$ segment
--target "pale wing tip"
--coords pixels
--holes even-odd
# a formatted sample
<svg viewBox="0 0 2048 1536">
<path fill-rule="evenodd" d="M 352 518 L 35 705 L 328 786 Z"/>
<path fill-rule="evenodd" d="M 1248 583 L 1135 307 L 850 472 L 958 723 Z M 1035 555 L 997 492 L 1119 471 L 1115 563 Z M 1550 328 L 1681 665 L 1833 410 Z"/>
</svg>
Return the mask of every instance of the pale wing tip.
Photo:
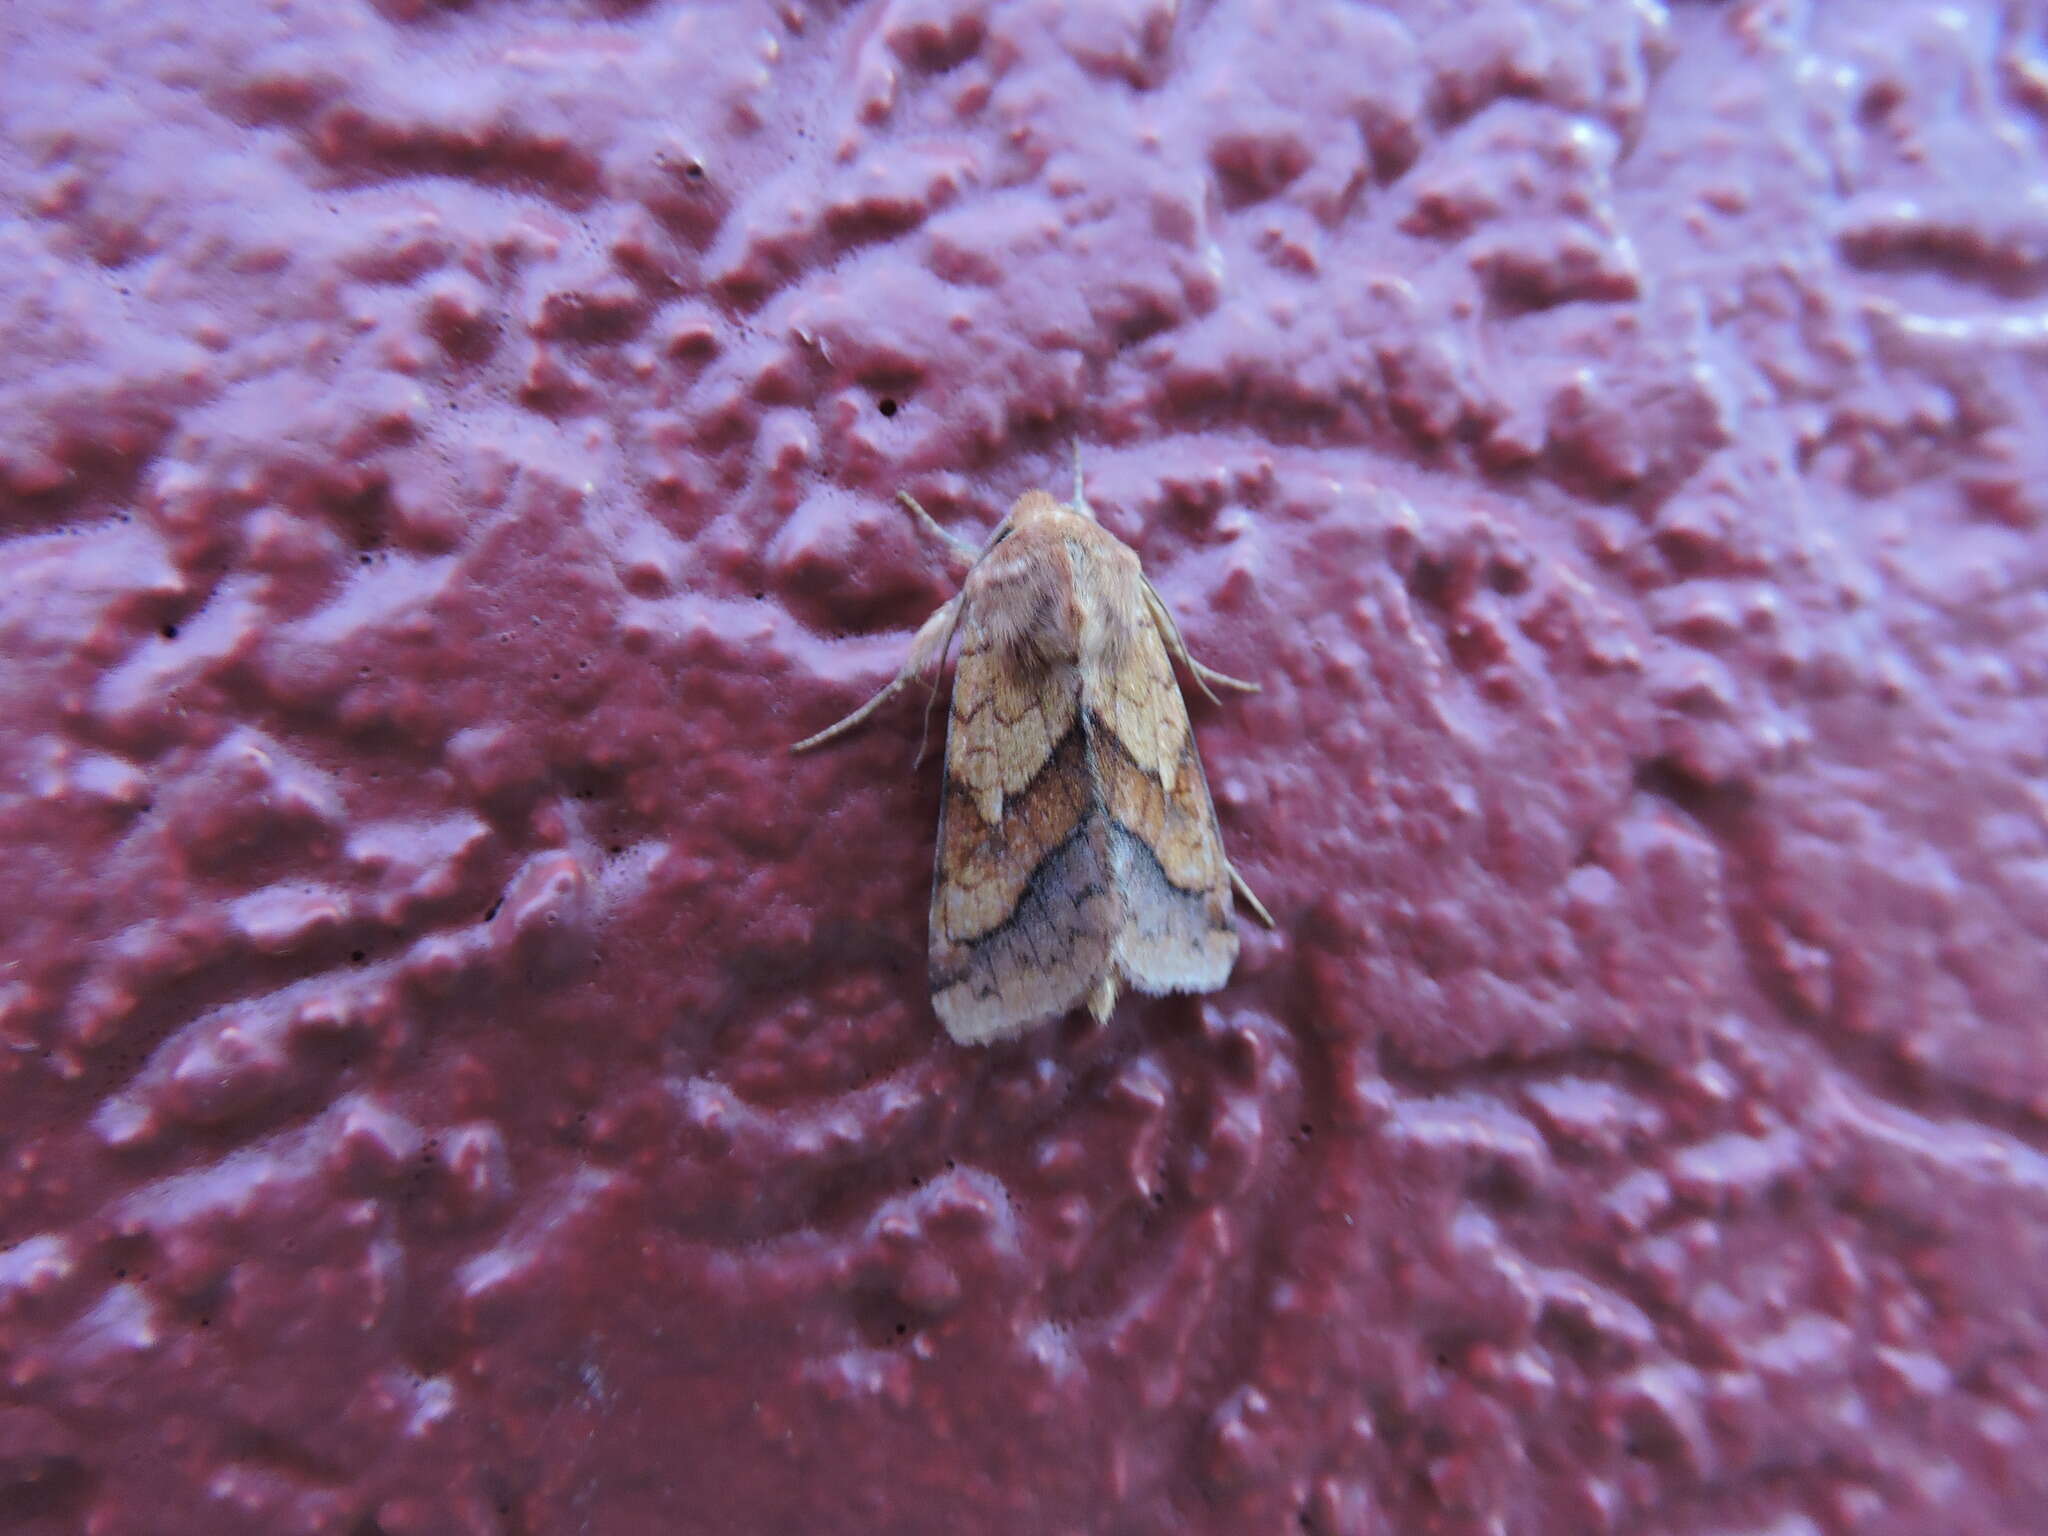
<svg viewBox="0 0 2048 1536">
<path fill-rule="evenodd" d="M 1087 994 L 1070 1000 L 1064 1006 L 1036 1011 L 1006 1010 L 999 1005 L 979 1004 L 971 995 L 962 997 L 960 988 L 950 988 L 932 994 L 933 1007 L 949 1037 L 958 1044 L 976 1046 L 995 1044 L 1061 1018 L 1088 1000 Z"/>
<path fill-rule="evenodd" d="M 947 1034 L 956 1044 L 975 1046 L 990 1045 L 1022 1033 L 1041 1020 L 999 1016 L 975 1017 L 962 1010 L 942 1007 L 935 997 L 934 1004 Z"/>
</svg>

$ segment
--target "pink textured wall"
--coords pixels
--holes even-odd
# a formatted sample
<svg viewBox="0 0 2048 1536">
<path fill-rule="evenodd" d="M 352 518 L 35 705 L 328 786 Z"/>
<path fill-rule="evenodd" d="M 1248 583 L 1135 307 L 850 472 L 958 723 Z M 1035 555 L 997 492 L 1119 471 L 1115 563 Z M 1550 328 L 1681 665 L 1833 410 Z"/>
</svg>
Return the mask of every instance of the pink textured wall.
<svg viewBox="0 0 2048 1536">
<path fill-rule="evenodd" d="M 0 1529 L 30 1533 L 1556 1533 L 2036 1532 L 2048 1528 L 2048 709 L 2048 16 L 2035 0 L 1483 0 L 783 4 L 10 0 L 0 41 Z M 922 992 L 936 768 L 912 773 L 917 701 L 815 758 L 785 752 L 877 686 L 947 584 L 889 493 L 976 532 L 1027 487 L 1061 488 L 1074 432 L 1104 521 L 1141 552 L 1201 654 L 1266 691 L 1195 715 L 1230 849 L 1278 917 L 1216 997 L 1138 1002 L 983 1053 L 947 1043 Z"/>
</svg>

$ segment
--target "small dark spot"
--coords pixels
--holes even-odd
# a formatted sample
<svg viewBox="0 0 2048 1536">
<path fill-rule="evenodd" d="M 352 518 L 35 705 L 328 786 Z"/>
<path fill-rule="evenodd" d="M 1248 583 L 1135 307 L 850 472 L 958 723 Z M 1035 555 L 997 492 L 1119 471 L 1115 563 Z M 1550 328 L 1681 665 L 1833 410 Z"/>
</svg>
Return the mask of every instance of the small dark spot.
<svg viewBox="0 0 2048 1536">
<path fill-rule="evenodd" d="M 197 1320 L 197 1326 L 203 1329 L 210 1328 L 212 1320 L 210 1316 L 202 1315 Z"/>
<path fill-rule="evenodd" d="M 502 897 L 498 900 L 493 902 L 484 915 L 483 921 L 487 922 L 491 921 L 497 916 L 503 905 Z"/>
<path fill-rule="evenodd" d="M 366 552 L 359 555 L 359 564 L 366 566 L 372 563 L 373 556 Z"/>
<path fill-rule="evenodd" d="M 617 856 L 623 853 L 623 846 L 618 844 L 611 844 L 608 848 L 610 855 Z"/>
<path fill-rule="evenodd" d="M 352 950 L 350 957 L 352 962 L 356 964 L 361 964 L 365 962 L 366 958 L 366 952 L 360 949 Z"/>
<path fill-rule="evenodd" d="M 765 595 L 763 591 L 756 590 L 752 595 L 754 601 L 762 601 Z"/>
<path fill-rule="evenodd" d="M 1314 1128 L 1311 1123 L 1304 1121 L 1299 1125 L 1299 1133 L 1305 1139 L 1314 1137 Z"/>
<path fill-rule="evenodd" d="M 180 633 L 178 625 L 168 623 L 162 626 L 160 633 L 165 640 L 175 640 Z"/>
<path fill-rule="evenodd" d="M 1474 1197 L 1504 1212 L 1518 1212 L 1528 1209 L 1532 1202 L 1534 1191 L 1525 1172 L 1509 1161 L 1500 1161 L 1480 1171 L 1469 1183 Z"/>
<path fill-rule="evenodd" d="M 125 1280 L 128 1275 L 128 1270 L 124 1267 L 117 1267 L 112 1270 L 114 1278 L 118 1280 Z"/>
<path fill-rule="evenodd" d="M 1452 571 L 1447 561 L 1425 556 L 1418 559 L 1409 575 L 1407 584 L 1410 590 L 1417 598 L 1435 608 L 1441 609 L 1448 606 L 1452 595 Z"/>
<path fill-rule="evenodd" d="M 1529 589 L 1530 581 L 1527 571 L 1513 565 L 1501 562 L 1492 562 L 1486 571 L 1486 581 L 1489 588 L 1498 594 L 1508 597 L 1517 597 Z"/>
<path fill-rule="evenodd" d="M 1907 97 L 1902 85 L 1897 80 L 1881 80 L 1866 86 L 1856 106 L 1858 120 L 1867 126 L 1874 126 L 1896 111 Z"/>
<path fill-rule="evenodd" d="M 906 1336 L 909 1330 L 907 1324 L 899 1322 L 894 1325 L 894 1332 L 898 1338 Z"/>
<path fill-rule="evenodd" d="M 702 164 L 693 160 L 685 165 L 685 175 L 692 180 L 700 180 L 707 174 Z"/>
<path fill-rule="evenodd" d="M 885 397 L 879 401 L 878 409 L 885 418 L 893 418 L 897 413 L 899 408 L 898 403 L 894 398 Z"/>
</svg>

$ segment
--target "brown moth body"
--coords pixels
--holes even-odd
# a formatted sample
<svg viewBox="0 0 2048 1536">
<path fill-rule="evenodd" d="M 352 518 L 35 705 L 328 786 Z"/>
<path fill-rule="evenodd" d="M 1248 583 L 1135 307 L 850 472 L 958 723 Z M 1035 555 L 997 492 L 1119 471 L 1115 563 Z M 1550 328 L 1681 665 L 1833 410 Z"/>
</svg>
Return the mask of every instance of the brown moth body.
<svg viewBox="0 0 2048 1536">
<path fill-rule="evenodd" d="M 1225 858 L 1208 789 L 1171 663 L 1176 655 L 1202 684 L 1255 688 L 1195 663 L 1133 551 L 1096 522 L 1081 493 L 1078 463 L 1073 504 L 1036 491 L 1022 495 L 979 554 L 940 532 L 972 564 L 960 591 L 925 622 L 898 677 L 858 710 L 795 748 L 803 751 L 854 727 L 911 679 L 937 664 L 958 632 L 930 923 L 930 984 L 935 1011 L 956 1041 L 987 1043 L 1085 1004 L 1102 1021 L 1124 987 L 1150 994 L 1214 991 L 1228 979 L 1239 949 L 1231 911 L 1233 888 L 1271 922 Z M 915 500 L 900 497 L 927 528 L 939 532 Z"/>
</svg>

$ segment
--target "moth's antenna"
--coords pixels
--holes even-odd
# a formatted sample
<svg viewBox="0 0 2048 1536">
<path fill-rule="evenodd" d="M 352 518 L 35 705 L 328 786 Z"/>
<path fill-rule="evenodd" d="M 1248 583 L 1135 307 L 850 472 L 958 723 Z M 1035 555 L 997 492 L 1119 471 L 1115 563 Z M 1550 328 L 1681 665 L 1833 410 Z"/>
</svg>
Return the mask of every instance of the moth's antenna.
<svg viewBox="0 0 2048 1536">
<path fill-rule="evenodd" d="M 1084 488 L 1080 440 L 1077 434 L 1070 439 L 1074 468 L 1074 505 L 1092 518 L 1093 512 L 1086 499 Z"/>
</svg>

